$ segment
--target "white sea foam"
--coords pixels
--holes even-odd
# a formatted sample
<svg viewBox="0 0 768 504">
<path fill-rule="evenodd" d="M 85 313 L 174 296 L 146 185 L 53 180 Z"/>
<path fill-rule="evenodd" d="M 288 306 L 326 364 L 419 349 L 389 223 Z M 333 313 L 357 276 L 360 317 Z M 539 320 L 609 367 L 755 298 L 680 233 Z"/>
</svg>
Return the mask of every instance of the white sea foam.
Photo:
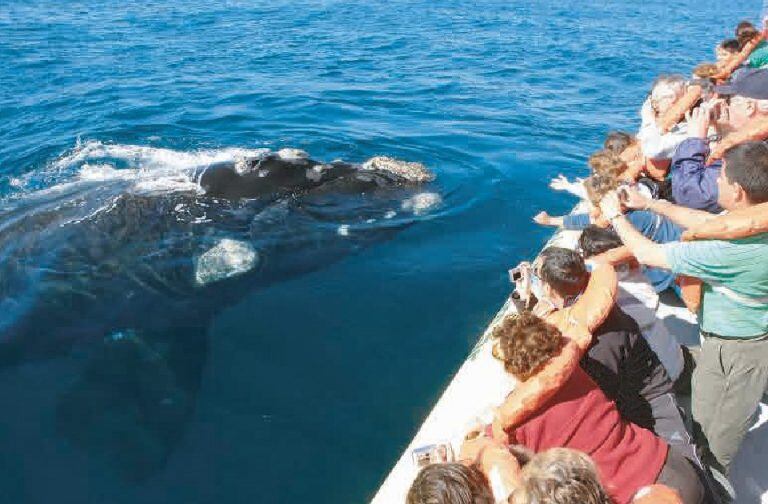
<svg viewBox="0 0 768 504">
<path fill-rule="evenodd" d="M 75 181 L 134 181 L 133 190 L 139 192 L 199 191 L 198 183 L 193 178 L 195 169 L 219 162 L 238 162 L 246 159 L 264 156 L 270 149 L 226 148 L 191 151 L 187 152 L 147 146 L 116 144 L 107 144 L 97 141 L 78 142 L 74 149 L 51 164 L 46 170 L 54 178 L 63 178 L 62 182 L 73 182 L 65 175 L 69 173 L 75 176 Z M 115 168 L 117 163 L 128 166 L 126 168 Z M 19 187 L 25 185 L 22 181 L 15 184 Z M 29 175 L 39 177 L 41 173 L 34 173 Z"/>
<path fill-rule="evenodd" d="M 350 230 L 350 226 L 345 224 L 344 225 L 340 225 L 337 229 L 337 234 L 344 237 L 349 236 Z"/>
<path fill-rule="evenodd" d="M 85 163 L 90 160 L 113 159 L 125 161 L 132 168 L 144 170 L 187 170 L 219 162 L 234 161 L 244 158 L 257 157 L 264 154 L 265 149 L 250 149 L 233 147 L 217 149 L 207 149 L 191 151 L 178 151 L 170 149 L 136 145 L 114 144 L 106 144 L 99 141 L 88 141 L 75 147 L 72 152 L 56 161 L 52 167 L 62 170 Z"/>
</svg>

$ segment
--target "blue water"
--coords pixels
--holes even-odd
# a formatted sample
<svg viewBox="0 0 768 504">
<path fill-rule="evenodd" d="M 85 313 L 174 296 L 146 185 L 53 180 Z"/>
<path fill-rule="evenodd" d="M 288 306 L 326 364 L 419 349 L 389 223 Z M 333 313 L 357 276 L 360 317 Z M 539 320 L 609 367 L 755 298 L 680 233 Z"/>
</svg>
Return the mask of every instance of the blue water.
<svg viewBox="0 0 768 504">
<path fill-rule="evenodd" d="M 9 0 L 0 11 L 0 223 L 3 252 L 36 242 L 38 255 L 82 238 L 43 228 L 17 226 L 9 239 L 11 210 L 36 215 L 58 198 L 76 202 L 77 211 L 98 212 L 124 185 L 120 175 L 138 173 L 150 181 L 247 149 L 297 147 L 322 160 L 343 159 L 358 163 L 379 153 L 425 164 L 439 175 L 431 190 L 442 194 L 443 206 L 376 244 L 348 252 L 311 270 L 250 288 L 231 300 L 219 290 L 209 303 L 217 308 L 211 327 L 180 326 L 145 341 L 129 332 L 105 340 L 91 336 L 6 364 L 0 371 L 0 494 L 3 502 L 50 503 L 362 502 L 371 496 L 508 291 L 505 268 L 534 253 L 550 233 L 529 221 L 536 210 L 566 211 L 574 201 L 548 191 L 547 181 L 557 174 L 584 175 L 584 161 L 609 129 L 635 129 L 639 105 L 656 73 L 684 71 L 713 56 L 713 47 L 740 19 L 757 17 L 761 2 L 650 0 L 641 3 L 452 1 L 182 2 L 66 2 Z M 146 430 L 140 402 L 154 392 L 180 398 L 189 408 L 160 429 Z M 123 294 L 120 284 L 106 284 L 91 300 L 57 311 L 87 327 Z M 40 319 L 30 348 L 47 350 L 60 338 L 65 318 Z M 166 390 L 163 358 L 179 369 L 198 370 Z M 7 277 L 24 270 L 48 273 L 41 264 L 13 263 L 4 255 Z M 163 314 L 129 313 L 138 325 Z M 171 359 L 167 350 L 180 342 L 190 348 Z M 128 258 L 131 250 L 109 250 L 101 255 Z M 38 293 L 35 275 L 28 275 L 28 292 Z"/>
</svg>

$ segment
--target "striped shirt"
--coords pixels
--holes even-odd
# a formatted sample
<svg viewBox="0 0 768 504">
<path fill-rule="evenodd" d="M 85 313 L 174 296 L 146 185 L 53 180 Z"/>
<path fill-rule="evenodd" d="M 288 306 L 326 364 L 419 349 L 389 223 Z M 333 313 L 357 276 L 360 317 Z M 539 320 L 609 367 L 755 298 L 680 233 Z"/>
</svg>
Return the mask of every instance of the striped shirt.
<svg viewBox="0 0 768 504">
<path fill-rule="evenodd" d="M 714 240 L 670 243 L 663 245 L 670 268 L 674 273 L 699 278 L 704 282 L 703 295 L 699 316 L 701 330 L 732 338 L 750 338 L 768 333 L 768 232 L 743 239 L 726 241 Z"/>
</svg>

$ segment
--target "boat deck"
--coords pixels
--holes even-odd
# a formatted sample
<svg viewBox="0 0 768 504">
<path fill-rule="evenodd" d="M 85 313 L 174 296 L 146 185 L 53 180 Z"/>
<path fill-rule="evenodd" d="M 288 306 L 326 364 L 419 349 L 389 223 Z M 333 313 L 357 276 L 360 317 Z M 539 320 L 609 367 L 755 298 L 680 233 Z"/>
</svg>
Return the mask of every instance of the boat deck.
<svg viewBox="0 0 768 504">
<path fill-rule="evenodd" d="M 372 504 L 387 504 L 404 502 L 408 490 L 418 470 L 411 457 L 412 449 L 440 442 L 450 442 L 456 454 L 467 431 L 480 422 L 488 422 L 491 409 L 502 401 L 509 389 L 511 379 L 491 354 L 490 336 L 492 329 L 505 314 L 516 312 L 515 304 L 508 298 L 481 337 L 391 471 L 372 500 Z M 762 465 L 768 450 L 768 405 L 763 403 L 735 462 L 730 479 L 737 492 L 737 502 L 746 504 L 768 503 L 768 470 Z M 673 294 L 665 293 L 661 297 L 657 313 L 680 343 L 695 348 L 699 343 L 698 327 L 695 316 L 691 314 Z M 561 231 L 555 234 L 546 245 L 574 248 L 579 232 Z"/>
</svg>

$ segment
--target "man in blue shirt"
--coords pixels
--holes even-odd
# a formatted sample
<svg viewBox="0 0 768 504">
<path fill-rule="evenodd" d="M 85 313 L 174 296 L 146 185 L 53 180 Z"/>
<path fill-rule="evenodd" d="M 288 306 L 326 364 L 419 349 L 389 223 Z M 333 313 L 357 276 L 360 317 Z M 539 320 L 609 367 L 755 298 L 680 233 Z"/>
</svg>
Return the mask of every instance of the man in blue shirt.
<svg viewBox="0 0 768 504">
<path fill-rule="evenodd" d="M 688 124 L 689 137 L 680 144 L 673 155 L 670 171 L 672 194 L 677 204 L 690 208 L 703 210 L 718 214 L 722 209 L 718 203 L 717 179 L 723 163 L 719 160 L 708 165 L 706 161 L 710 153 L 710 146 L 707 137 L 711 121 L 710 107 L 716 102 L 712 101 L 705 104 L 692 111 Z M 716 92 L 730 101 L 715 126 L 720 136 L 740 129 L 756 116 L 768 116 L 768 71 L 761 71 L 748 74 L 728 85 L 715 87 Z"/>
</svg>

